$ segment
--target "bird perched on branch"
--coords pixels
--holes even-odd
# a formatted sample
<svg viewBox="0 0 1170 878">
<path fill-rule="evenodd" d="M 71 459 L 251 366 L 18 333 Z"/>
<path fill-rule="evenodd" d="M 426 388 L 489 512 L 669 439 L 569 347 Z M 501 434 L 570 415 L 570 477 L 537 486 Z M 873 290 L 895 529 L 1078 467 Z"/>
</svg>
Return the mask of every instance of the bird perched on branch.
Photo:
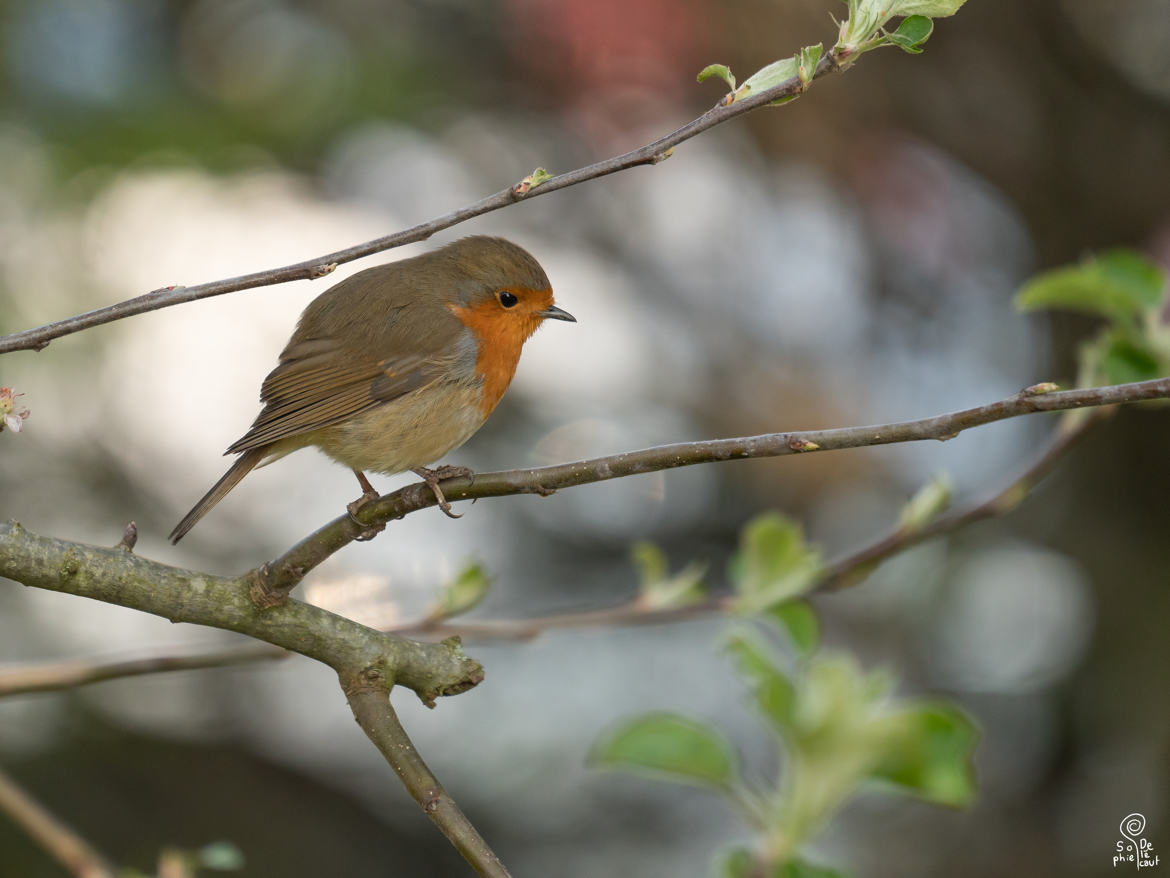
<svg viewBox="0 0 1170 878">
<path fill-rule="evenodd" d="M 546 273 L 527 251 L 499 237 L 473 236 L 416 257 L 366 269 L 329 288 L 306 308 L 276 367 L 262 383 L 261 397 L 264 407 L 247 433 L 227 449 L 241 456 L 171 532 L 171 542 L 177 542 L 255 467 L 312 445 L 355 472 L 364 494 L 349 507 L 351 513 L 377 494 L 363 472 L 391 474 L 412 470 L 427 482 L 444 512 L 456 518 L 437 483 L 456 474 L 470 474 L 464 467 L 425 468 L 474 435 L 494 409 L 512 380 L 524 343 L 547 318 L 575 322 L 575 318 L 556 306 Z"/>
</svg>

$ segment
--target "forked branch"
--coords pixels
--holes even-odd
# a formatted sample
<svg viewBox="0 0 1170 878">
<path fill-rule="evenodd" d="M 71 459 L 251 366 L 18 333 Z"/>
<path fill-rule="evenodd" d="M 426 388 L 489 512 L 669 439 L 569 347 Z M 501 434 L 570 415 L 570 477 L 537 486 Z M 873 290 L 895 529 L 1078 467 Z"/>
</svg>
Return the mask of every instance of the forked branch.
<svg viewBox="0 0 1170 878">
<path fill-rule="evenodd" d="M 441 482 L 444 495 L 451 501 L 529 493 L 546 494 L 561 489 L 627 476 L 720 461 L 762 458 L 932 439 L 948 440 L 966 429 L 1032 413 L 1079 409 L 1170 397 L 1170 377 L 1102 387 L 1040 393 L 1027 390 L 997 402 L 922 419 L 885 424 L 811 431 L 783 432 L 744 437 L 672 444 L 551 466 L 476 474 L 475 478 L 459 477 Z M 347 515 L 334 520 L 274 560 L 253 571 L 255 589 L 277 603 L 315 566 L 374 526 L 384 524 L 437 503 L 432 492 L 420 483 L 402 488 L 365 507 L 355 518 Z"/>
</svg>

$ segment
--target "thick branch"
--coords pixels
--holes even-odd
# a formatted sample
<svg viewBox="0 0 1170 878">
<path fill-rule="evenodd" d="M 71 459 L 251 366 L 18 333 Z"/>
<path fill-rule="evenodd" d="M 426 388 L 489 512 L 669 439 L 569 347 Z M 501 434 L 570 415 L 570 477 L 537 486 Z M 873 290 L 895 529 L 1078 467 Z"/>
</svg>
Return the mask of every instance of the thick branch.
<svg viewBox="0 0 1170 878">
<path fill-rule="evenodd" d="M 12 821 L 31 837 L 67 870 L 78 878 L 114 878 L 115 873 L 104 857 L 75 832 L 50 813 L 9 777 L 4 771 L 0 769 L 0 812 L 8 815 Z"/>
<path fill-rule="evenodd" d="M 403 245 L 428 239 L 433 234 L 473 218 L 502 208 L 521 200 L 549 193 L 637 166 L 656 164 L 668 155 L 673 147 L 713 127 L 773 101 L 804 90 L 798 79 L 793 78 L 772 88 L 727 105 L 721 103 L 685 125 L 651 143 L 626 153 L 551 178 L 531 189 L 520 186 L 509 187 L 469 205 L 396 233 L 291 265 L 193 286 L 165 287 L 125 301 L 43 326 L 0 337 L 0 354 L 20 350 L 41 350 L 56 338 L 132 316 L 167 307 L 246 289 L 316 278 L 329 274 L 336 266 Z M 836 63 L 827 54 L 815 69 L 814 79 L 836 68 Z"/>
<path fill-rule="evenodd" d="M 559 489 L 626 476 L 719 461 L 768 457 L 932 439 L 951 439 L 965 429 L 1030 413 L 1075 409 L 1170 397 L 1170 377 L 1105 387 L 1032 394 L 1024 392 L 997 402 L 927 418 L 881 425 L 766 434 L 756 436 L 672 444 L 554 466 L 478 474 L 474 478 L 458 477 L 440 483 L 448 501 L 528 493 L 546 494 Z M 437 503 L 433 493 L 420 482 L 385 496 L 358 513 L 361 524 L 349 515 L 334 520 L 273 561 L 254 572 L 258 590 L 277 600 L 326 558 L 362 534 L 368 526 L 383 524 Z"/>
<path fill-rule="evenodd" d="M 343 676 L 342 683 L 348 701 L 358 724 L 383 755 L 423 811 L 481 876 L 492 878 L 508 878 L 509 873 L 469 820 L 439 782 L 413 745 L 390 703 L 388 690 L 378 682 Z"/>
<path fill-rule="evenodd" d="M 955 531 L 974 522 L 1003 515 L 1015 509 L 1082 436 L 1108 412 L 1098 409 L 1091 417 L 1065 418 L 1049 445 L 1028 466 L 994 494 L 934 520 L 919 529 L 900 528 L 883 537 L 852 550 L 826 566 L 811 592 L 837 590 L 859 584 L 880 562 L 920 542 Z M 636 599 L 614 607 L 528 618 L 453 622 L 443 619 L 428 618 L 404 623 L 391 629 L 392 633 L 430 638 L 455 636 L 465 639 L 528 640 L 554 629 L 662 624 L 732 611 L 735 598 L 732 594 L 716 594 L 696 603 L 671 607 L 651 607 Z M 184 668 L 219 666 L 287 655 L 284 651 L 265 647 L 251 651 L 247 648 L 194 656 L 157 657 L 136 662 L 84 663 L 76 671 L 72 663 L 0 671 L 0 696 L 62 688 L 129 675 Z"/>
<path fill-rule="evenodd" d="M 186 622 L 239 632 L 323 662 L 341 673 L 376 670 L 390 683 L 413 689 L 425 703 L 432 704 L 436 696 L 456 694 L 476 685 L 484 677 L 481 665 L 464 655 L 457 639 L 435 643 L 421 643 L 378 631 L 316 607 L 293 600 L 261 610 L 251 599 L 248 577 L 232 579 L 181 569 L 145 559 L 119 548 L 90 546 L 32 534 L 14 522 L 0 525 L 0 574 L 29 586 L 78 595 L 137 609 L 178 622 Z"/>
<path fill-rule="evenodd" d="M 0 668 L 0 698 L 12 695 L 56 691 L 121 678 L 157 673 L 231 666 L 255 661 L 276 660 L 288 657 L 290 653 L 283 649 L 266 644 L 250 644 L 243 647 L 221 650 L 195 655 L 152 656 L 144 658 L 116 661 L 75 660 L 7 668 Z"/>
</svg>

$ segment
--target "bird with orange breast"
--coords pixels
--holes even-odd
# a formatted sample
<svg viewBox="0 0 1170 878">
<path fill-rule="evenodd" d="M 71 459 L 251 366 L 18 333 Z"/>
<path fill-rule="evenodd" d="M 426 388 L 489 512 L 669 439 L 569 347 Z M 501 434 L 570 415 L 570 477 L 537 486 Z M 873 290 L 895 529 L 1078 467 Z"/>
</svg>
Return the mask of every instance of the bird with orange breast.
<svg viewBox="0 0 1170 878">
<path fill-rule="evenodd" d="M 263 382 L 260 395 L 264 407 L 247 433 L 227 449 L 241 456 L 171 532 L 170 540 L 176 543 L 254 468 L 311 445 L 355 472 L 364 493 L 350 508 L 351 513 L 377 494 L 364 474 L 366 470 L 389 475 L 411 470 L 427 482 L 444 512 L 455 517 L 437 484 L 441 478 L 469 471 L 464 468 L 425 468 L 471 438 L 495 408 L 512 380 L 524 343 L 547 318 L 575 322 L 573 316 L 556 306 L 546 273 L 527 251 L 499 237 L 473 236 L 413 258 L 365 269 L 328 289 L 307 306 L 276 367 Z"/>
</svg>

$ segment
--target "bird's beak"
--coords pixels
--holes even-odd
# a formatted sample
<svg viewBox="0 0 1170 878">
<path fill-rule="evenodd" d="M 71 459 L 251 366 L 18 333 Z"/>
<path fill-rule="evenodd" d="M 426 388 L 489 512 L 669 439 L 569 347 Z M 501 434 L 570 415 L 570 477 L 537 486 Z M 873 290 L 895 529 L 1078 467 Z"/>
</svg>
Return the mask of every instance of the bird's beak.
<svg viewBox="0 0 1170 878">
<path fill-rule="evenodd" d="M 561 320 L 569 322 L 577 322 L 575 317 L 566 311 L 554 305 L 542 311 L 536 313 L 543 318 Z"/>
</svg>

